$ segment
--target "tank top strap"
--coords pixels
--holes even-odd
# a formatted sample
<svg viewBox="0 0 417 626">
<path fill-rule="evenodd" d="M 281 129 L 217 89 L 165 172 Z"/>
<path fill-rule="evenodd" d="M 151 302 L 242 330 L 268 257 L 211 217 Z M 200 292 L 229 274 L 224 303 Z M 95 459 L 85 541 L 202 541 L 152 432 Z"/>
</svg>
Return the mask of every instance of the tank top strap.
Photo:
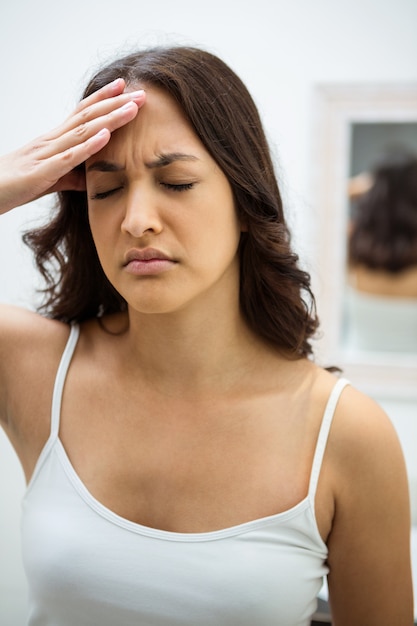
<svg viewBox="0 0 417 626">
<path fill-rule="evenodd" d="M 57 436 L 59 431 L 61 410 L 61 406 L 63 390 L 69 366 L 76 347 L 79 335 L 79 324 L 71 324 L 69 336 L 63 353 L 60 361 L 55 380 L 52 400 L 51 419 L 51 431 L 50 435 L 52 439 Z"/>
<path fill-rule="evenodd" d="M 317 441 L 310 478 L 309 491 L 309 497 L 314 500 L 325 450 L 336 407 L 343 389 L 350 384 L 347 379 L 341 378 L 335 384 L 330 394 L 324 413 Z"/>
</svg>

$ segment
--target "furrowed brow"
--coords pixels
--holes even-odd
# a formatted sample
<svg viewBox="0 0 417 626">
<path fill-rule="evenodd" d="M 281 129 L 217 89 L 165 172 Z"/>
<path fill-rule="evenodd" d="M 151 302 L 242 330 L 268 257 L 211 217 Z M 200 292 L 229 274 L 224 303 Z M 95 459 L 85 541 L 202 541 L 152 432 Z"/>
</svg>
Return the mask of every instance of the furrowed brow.
<svg viewBox="0 0 417 626">
<path fill-rule="evenodd" d="M 162 167 L 166 167 L 176 161 L 198 161 L 199 159 L 194 155 L 175 152 L 174 153 L 160 154 L 155 160 L 145 163 L 146 167 L 150 169 Z M 88 166 L 87 171 L 114 172 L 123 171 L 125 168 L 121 165 L 111 161 L 101 160 L 95 162 Z"/>
<path fill-rule="evenodd" d="M 95 162 L 88 166 L 87 171 L 115 172 L 122 171 L 124 167 L 116 163 L 109 161 L 104 160 L 100 160 Z"/>
<path fill-rule="evenodd" d="M 198 161 L 199 159 L 194 155 L 182 153 L 175 152 L 173 153 L 161 154 L 154 161 L 146 162 L 146 167 L 150 169 L 167 166 L 171 164 L 176 161 Z"/>
</svg>

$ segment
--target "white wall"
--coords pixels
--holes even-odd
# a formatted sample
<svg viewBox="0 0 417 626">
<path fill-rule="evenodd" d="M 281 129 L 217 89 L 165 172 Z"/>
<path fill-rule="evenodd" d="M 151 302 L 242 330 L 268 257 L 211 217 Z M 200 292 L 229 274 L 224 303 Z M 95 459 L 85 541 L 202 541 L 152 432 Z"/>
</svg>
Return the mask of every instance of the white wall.
<svg viewBox="0 0 417 626">
<path fill-rule="evenodd" d="M 174 42 L 200 45 L 218 54 L 236 70 L 252 91 L 261 111 L 280 169 L 284 189 L 298 246 L 307 265 L 314 271 L 314 241 L 311 235 L 318 210 L 310 193 L 315 159 L 312 143 L 312 94 L 315 83 L 350 82 L 405 82 L 417 80 L 417 4 L 416 0 L 263 0 L 212 0 L 202 3 L 193 0 L 159 0 L 155 2 L 139 0 L 74 0 L 67 2 L 52 0 L 15 0 L 0 4 L 1 101 L 0 106 L 0 152 L 5 153 L 60 122 L 74 105 L 91 71 L 103 61 L 138 46 Z M 5 441 L 0 439 L 0 622 L 8 626 L 23 625 L 22 601 L 25 591 L 18 555 L 19 500 L 24 489 L 21 473 Z M 30 259 L 19 243 L 19 230 L 44 213 L 47 205 L 43 202 L 29 205 L 3 218 L 0 233 L 0 249 L 3 263 L 1 300 L 31 306 L 36 278 Z M 410 446 L 412 411 L 394 403 L 390 408 L 401 424 L 401 433 L 411 454 L 415 447 Z"/>
</svg>

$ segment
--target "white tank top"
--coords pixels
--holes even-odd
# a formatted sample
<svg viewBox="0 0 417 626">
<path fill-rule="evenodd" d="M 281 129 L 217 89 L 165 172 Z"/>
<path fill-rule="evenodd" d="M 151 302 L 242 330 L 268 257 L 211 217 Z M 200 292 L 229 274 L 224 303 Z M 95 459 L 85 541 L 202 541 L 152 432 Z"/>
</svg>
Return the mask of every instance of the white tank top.
<svg viewBox="0 0 417 626">
<path fill-rule="evenodd" d="M 307 626 L 316 608 L 316 598 L 328 569 L 326 565 L 327 549 L 319 534 L 314 511 L 315 493 L 327 439 L 337 401 L 347 381 L 340 379 L 332 391 L 324 415 L 315 452 L 308 494 L 300 503 L 285 512 L 220 530 L 202 533 L 179 533 L 153 529 L 127 520 L 110 511 L 91 495 L 74 470 L 58 436 L 62 390 L 79 332 L 79 327 L 74 324 L 57 373 L 52 404 L 51 434 L 38 460 L 23 501 L 22 522 L 22 553 L 30 591 L 28 625 L 36 626 Z"/>
</svg>

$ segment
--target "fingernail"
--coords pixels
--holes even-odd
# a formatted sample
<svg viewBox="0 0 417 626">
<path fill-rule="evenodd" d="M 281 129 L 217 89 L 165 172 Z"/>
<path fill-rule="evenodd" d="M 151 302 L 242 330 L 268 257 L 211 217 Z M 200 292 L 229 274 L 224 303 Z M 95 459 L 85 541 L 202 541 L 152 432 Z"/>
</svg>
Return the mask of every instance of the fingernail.
<svg viewBox="0 0 417 626">
<path fill-rule="evenodd" d="M 129 98 L 133 100 L 139 98 L 143 97 L 144 93 L 145 93 L 143 89 L 132 92 L 127 92 L 127 94 L 129 97 Z"/>
<path fill-rule="evenodd" d="M 117 88 L 121 87 L 123 80 L 122 78 L 117 78 L 109 83 L 108 86 L 109 86 L 113 88 Z"/>
<path fill-rule="evenodd" d="M 130 110 L 135 103 L 133 102 L 128 102 L 122 106 L 120 110 L 124 111 L 125 110 Z"/>
</svg>

